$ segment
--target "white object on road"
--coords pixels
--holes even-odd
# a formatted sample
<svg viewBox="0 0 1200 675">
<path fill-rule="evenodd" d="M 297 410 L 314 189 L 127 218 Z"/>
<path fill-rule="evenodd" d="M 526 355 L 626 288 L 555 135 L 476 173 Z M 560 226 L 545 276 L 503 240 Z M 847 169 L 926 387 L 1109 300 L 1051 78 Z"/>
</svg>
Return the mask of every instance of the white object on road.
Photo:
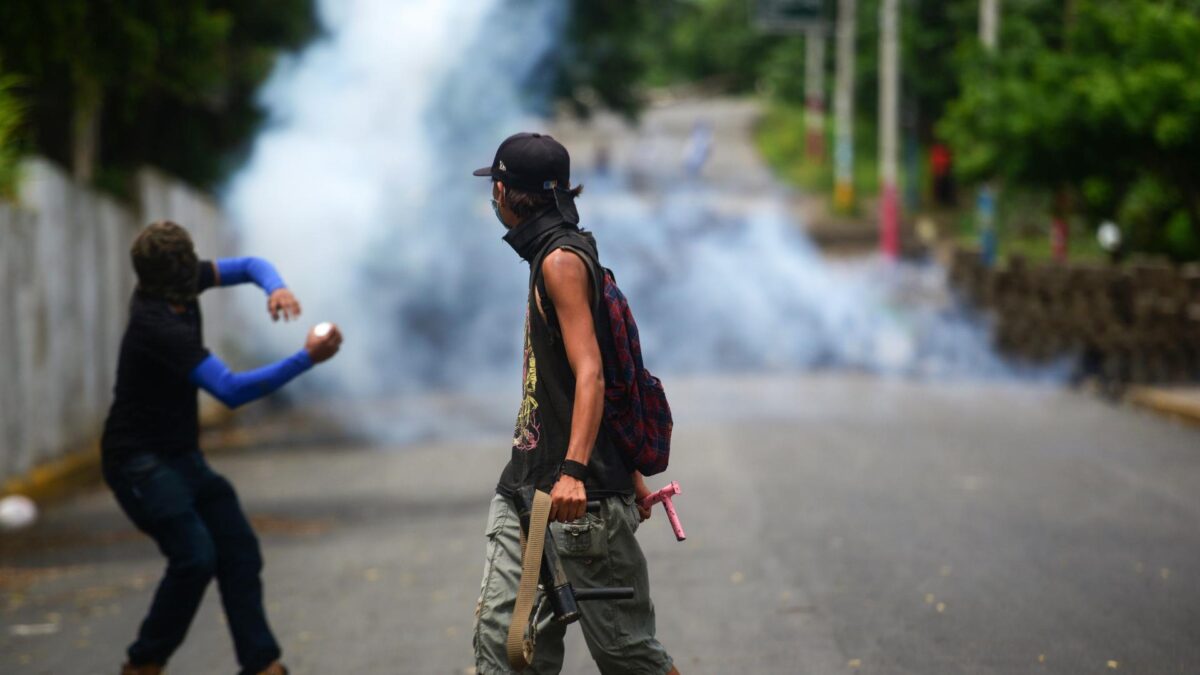
<svg viewBox="0 0 1200 675">
<path fill-rule="evenodd" d="M 26 637 L 52 635 L 60 631 L 60 623 L 43 623 L 41 624 L 17 624 L 9 627 L 9 634 L 18 637 Z"/>
<path fill-rule="evenodd" d="M 1097 236 L 1100 244 L 1105 251 L 1112 252 L 1119 248 L 1122 239 L 1120 227 L 1115 223 L 1111 221 L 1106 221 L 1100 225 Z"/>
<path fill-rule="evenodd" d="M 22 495 L 11 495 L 0 500 L 0 530 L 18 530 L 30 525 L 37 519 L 37 506 L 31 499 Z"/>
<path fill-rule="evenodd" d="M 329 322 L 323 322 L 316 325 L 314 329 L 314 334 L 318 337 L 323 337 L 329 333 L 333 328 L 333 324 Z"/>
</svg>

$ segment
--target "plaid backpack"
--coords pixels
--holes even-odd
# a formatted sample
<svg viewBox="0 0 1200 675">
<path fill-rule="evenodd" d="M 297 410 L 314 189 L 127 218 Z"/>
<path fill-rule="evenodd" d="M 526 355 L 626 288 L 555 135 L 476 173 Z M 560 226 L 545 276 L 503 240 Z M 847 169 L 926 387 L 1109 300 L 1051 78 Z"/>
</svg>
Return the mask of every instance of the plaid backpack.
<svg viewBox="0 0 1200 675">
<path fill-rule="evenodd" d="M 610 438 L 623 455 L 626 465 L 648 476 L 660 473 L 668 467 L 673 420 L 662 382 L 644 367 L 638 329 L 626 297 L 618 287 L 613 272 L 603 267 L 600 322 L 596 329 L 602 355 L 605 384 L 604 420 Z M 536 282 L 548 323 L 554 327 L 553 311 L 541 274 L 535 274 Z"/>
</svg>

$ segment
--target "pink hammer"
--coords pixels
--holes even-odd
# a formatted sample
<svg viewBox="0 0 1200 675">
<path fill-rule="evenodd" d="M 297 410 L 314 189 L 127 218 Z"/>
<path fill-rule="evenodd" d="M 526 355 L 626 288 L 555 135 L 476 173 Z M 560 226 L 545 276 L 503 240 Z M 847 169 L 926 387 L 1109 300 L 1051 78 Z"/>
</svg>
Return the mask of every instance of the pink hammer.
<svg viewBox="0 0 1200 675">
<path fill-rule="evenodd" d="M 671 483 L 658 491 L 647 496 L 640 502 L 641 507 L 649 509 L 656 503 L 663 503 L 668 518 L 678 541 L 684 541 L 686 536 L 672 502 L 672 496 L 682 493 L 678 482 L 672 481 Z"/>
</svg>

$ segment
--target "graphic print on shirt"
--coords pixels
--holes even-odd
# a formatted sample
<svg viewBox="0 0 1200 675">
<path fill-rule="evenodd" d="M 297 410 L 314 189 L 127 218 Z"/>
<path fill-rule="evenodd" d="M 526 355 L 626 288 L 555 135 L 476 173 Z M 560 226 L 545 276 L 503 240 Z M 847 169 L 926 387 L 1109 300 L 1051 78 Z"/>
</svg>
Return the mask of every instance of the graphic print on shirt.
<svg viewBox="0 0 1200 675">
<path fill-rule="evenodd" d="M 523 379 L 523 396 L 514 431 L 513 445 L 515 449 L 527 452 L 534 450 L 538 444 L 541 432 L 541 425 L 535 393 L 537 385 L 537 364 L 530 337 L 529 314 L 527 309 L 525 332 Z"/>
</svg>

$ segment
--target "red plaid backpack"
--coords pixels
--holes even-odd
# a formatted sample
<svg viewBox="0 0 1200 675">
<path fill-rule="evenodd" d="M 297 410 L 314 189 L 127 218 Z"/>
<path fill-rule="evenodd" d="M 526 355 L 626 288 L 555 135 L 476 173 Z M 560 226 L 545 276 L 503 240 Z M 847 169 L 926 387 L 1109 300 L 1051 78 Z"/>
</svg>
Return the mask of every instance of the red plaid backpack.
<svg viewBox="0 0 1200 675">
<path fill-rule="evenodd" d="M 600 322 L 596 329 L 602 355 L 605 384 L 604 421 L 610 438 L 622 454 L 628 466 L 648 476 L 660 473 L 668 467 L 673 420 L 662 382 L 644 367 L 638 329 L 626 297 L 618 287 L 613 272 L 607 268 L 602 268 L 602 286 Z M 535 274 L 536 282 L 548 323 L 555 327 L 553 311 L 541 274 Z"/>
</svg>

